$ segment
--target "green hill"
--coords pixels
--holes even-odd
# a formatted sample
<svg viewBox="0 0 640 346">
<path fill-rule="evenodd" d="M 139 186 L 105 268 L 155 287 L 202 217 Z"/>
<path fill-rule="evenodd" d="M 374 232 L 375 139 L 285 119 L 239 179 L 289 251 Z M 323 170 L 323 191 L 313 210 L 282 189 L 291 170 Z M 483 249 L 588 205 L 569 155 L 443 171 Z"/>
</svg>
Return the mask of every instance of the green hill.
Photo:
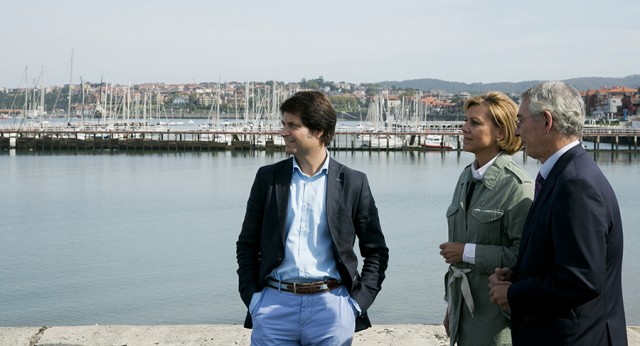
<svg viewBox="0 0 640 346">
<path fill-rule="evenodd" d="M 399 81 L 383 81 L 376 84 L 390 88 L 394 87 L 403 89 L 407 88 L 426 91 L 431 90 L 444 91 L 453 93 L 466 91 L 472 93 L 480 93 L 492 90 L 496 90 L 508 93 L 519 93 L 536 84 L 543 80 L 515 82 L 479 83 L 470 83 L 452 82 L 436 79 L 427 79 L 419 79 Z M 579 90 L 598 89 L 605 87 L 622 86 L 632 88 L 640 88 L 640 74 L 636 74 L 621 78 L 607 77 L 582 77 L 563 80 Z"/>
</svg>

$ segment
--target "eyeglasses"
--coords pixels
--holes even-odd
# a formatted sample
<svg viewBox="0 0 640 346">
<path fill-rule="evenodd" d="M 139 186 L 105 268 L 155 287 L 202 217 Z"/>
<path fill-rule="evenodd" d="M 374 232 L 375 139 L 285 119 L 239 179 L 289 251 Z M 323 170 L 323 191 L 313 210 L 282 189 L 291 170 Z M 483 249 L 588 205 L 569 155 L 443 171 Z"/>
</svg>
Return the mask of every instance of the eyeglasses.
<svg viewBox="0 0 640 346">
<path fill-rule="evenodd" d="M 525 118 L 521 116 L 516 119 L 516 129 L 519 129 L 523 123 Z M 526 118 L 532 118 L 540 116 L 542 113 L 539 115 L 531 115 Z"/>
</svg>

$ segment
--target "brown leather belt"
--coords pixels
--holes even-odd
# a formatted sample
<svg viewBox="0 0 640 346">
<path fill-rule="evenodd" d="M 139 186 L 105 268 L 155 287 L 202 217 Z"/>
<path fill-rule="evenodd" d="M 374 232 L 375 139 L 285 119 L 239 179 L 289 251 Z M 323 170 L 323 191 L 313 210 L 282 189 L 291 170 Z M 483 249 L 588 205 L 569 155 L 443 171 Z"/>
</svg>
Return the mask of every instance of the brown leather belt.
<svg viewBox="0 0 640 346">
<path fill-rule="evenodd" d="M 283 291 L 296 293 L 297 294 L 312 294 L 326 292 L 336 288 L 341 284 L 340 280 L 332 279 L 327 280 L 323 281 L 311 282 L 291 282 L 279 281 L 271 279 L 267 279 L 265 284 L 269 287 Z"/>
</svg>

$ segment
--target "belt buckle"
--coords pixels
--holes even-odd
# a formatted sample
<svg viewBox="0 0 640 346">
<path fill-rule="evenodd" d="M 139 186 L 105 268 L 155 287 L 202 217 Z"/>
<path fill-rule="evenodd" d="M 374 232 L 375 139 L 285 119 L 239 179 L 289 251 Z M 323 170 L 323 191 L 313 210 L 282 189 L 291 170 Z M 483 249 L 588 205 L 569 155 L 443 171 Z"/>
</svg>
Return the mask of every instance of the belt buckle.
<svg viewBox="0 0 640 346">
<path fill-rule="evenodd" d="M 294 293 L 299 294 L 313 294 L 314 292 L 314 288 L 312 283 L 306 283 L 294 282 Z"/>
</svg>

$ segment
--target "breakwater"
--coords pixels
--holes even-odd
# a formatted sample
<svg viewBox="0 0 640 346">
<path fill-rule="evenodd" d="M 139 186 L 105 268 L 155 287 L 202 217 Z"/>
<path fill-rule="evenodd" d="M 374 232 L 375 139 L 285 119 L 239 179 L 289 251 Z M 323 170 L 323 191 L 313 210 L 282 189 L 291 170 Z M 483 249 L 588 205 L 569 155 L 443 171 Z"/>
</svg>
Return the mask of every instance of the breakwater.
<svg viewBox="0 0 640 346">
<path fill-rule="evenodd" d="M 21 132 L 6 136 L 0 136 L 0 149 L 35 150 L 190 150 L 201 151 L 224 150 L 284 150 L 284 144 L 278 132 L 183 132 L 150 132 L 137 130 L 126 132 L 49 132 L 45 133 L 37 132 Z M 436 136 L 442 137 L 441 143 L 445 141 L 445 136 L 453 136 L 455 144 L 448 147 L 428 147 L 421 144 L 427 133 L 408 133 L 386 132 L 368 133 L 342 132 L 336 134 L 331 145 L 331 150 L 378 151 L 423 150 L 446 150 L 461 149 L 461 137 L 456 134 L 440 134 Z"/>
<path fill-rule="evenodd" d="M 151 127 L 126 129 L 70 128 L 0 128 L 0 149 L 33 150 L 163 150 L 185 151 L 242 150 L 283 150 L 284 144 L 278 130 L 243 130 L 239 131 L 217 130 L 209 130 L 159 129 Z M 444 150 L 462 150 L 462 132 L 459 126 L 447 126 L 418 131 L 401 129 L 366 131 L 338 129 L 330 148 L 334 150 L 369 151 Z M 601 150 L 601 143 L 611 143 L 611 150 L 638 150 L 638 139 L 640 128 L 620 127 L 585 127 L 582 139 L 593 143 L 593 147 L 586 148 L 592 150 Z"/>
<path fill-rule="evenodd" d="M 191 345 L 249 345 L 251 331 L 238 325 L 174 325 L 152 326 L 101 326 L 48 327 L 20 327 L 16 328 L 0 327 L 0 344 L 7 345 L 35 346 L 40 345 Z M 441 346 L 449 345 L 449 339 L 442 325 L 405 324 L 401 325 L 376 325 L 354 335 L 353 346 L 377 345 L 410 346 L 426 345 Z M 627 326 L 628 345 L 636 345 L 640 343 L 639 327 Z"/>
<path fill-rule="evenodd" d="M 238 325 L 168 325 L 146 326 L 96 326 L 26 327 L 0 327 L 0 345 L 30 346 L 45 345 L 139 345 L 187 345 L 191 346 L 212 345 L 249 345 L 251 331 Z M 371 328 L 367 329 L 354 335 L 353 346 L 377 345 L 410 346 L 444 346 L 450 344 L 443 325 L 406 324 L 398 325 L 375 325 Z M 627 326 L 628 345 L 638 345 L 640 341 L 639 327 Z"/>
</svg>

